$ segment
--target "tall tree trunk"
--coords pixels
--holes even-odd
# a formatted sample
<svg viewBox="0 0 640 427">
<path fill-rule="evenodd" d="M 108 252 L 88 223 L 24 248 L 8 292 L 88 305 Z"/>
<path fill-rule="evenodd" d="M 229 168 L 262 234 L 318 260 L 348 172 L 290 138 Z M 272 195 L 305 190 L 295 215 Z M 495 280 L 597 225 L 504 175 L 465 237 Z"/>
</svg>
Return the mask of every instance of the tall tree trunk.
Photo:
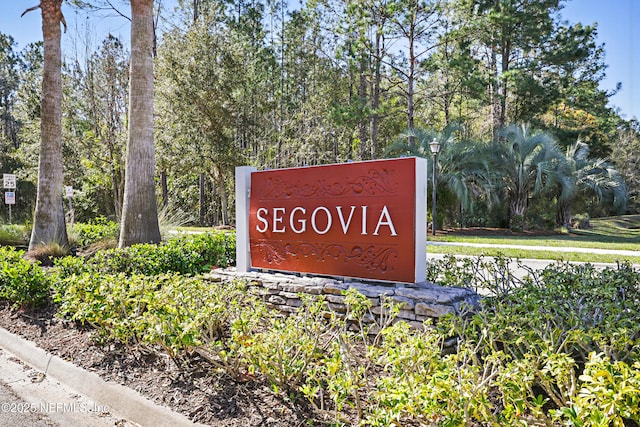
<svg viewBox="0 0 640 427">
<path fill-rule="evenodd" d="M 407 107 L 408 123 L 409 136 L 408 141 L 409 147 L 415 147 L 414 124 L 414 66 L 412 63 L 410 66 L 410 71 L 408 77 Z"/>
<path fill-rule="evenodd" d="M 159 243 L 161 238 L 159 229 L 154 177 L 155 173 L 155 160 L 153 130 L 153 91 L 154 87 L 153 60 L 154 23 L 153 18 L 153 0 L 131 0 L 132 21 L 131 26 L 131 59 L 129 113 L 129 137 L 127 147 L 125 186 L 119 246 L 123 247 L 138 243 Z"/>
<path fill-rule="evenodd" d="M 570 206 L 570 202 L 557 202 L 556 213 L 556 225 L 564 227 L 568 230 L 571 230 L 571 217 L 572 215 Z"/>
<path fill-rule="evenodd" d="M 43 70 L 41 114 L 41 140 L 39 156 L 37 197 L 32 232 L 29 245 L 30 250 L 39 244 L 56 243 L 64 246 L 68 246 L 68 241 L 62 195 L 63 173 L 61 108 L 62 94 L 61 63 L 61 31 L 60 26 L 64 21 L 61 10 L 62 0 L 42 0 L 40 6 L 42 13 L 42 26 L 44 45 L 44 61 Z"/>
<path fill-rule="evenodd" d="M 165 208 L 169 205 L 168 192 L 167 175 L 166 170 L 162 170 L 160 175 L 161 187 L 161 192 L 162 204 L 163 208 Z"/>
<path fill-rule="evenodd" d="M 506 77 L 507 74 L 510 70 L 510 63 L 511 43 L 506 42 L 503 44 L 503 48 L 501 56 L 501 61 L 500 90 L 500 102 L 499 123 L 499 127 L 502 128 L 505 126 L 506 119 L 506 115 L 508 91 L 508 81 Z"/>
<path fill-rule="evenodd" d="M 205 184 L 206 182 L 204 173 L 200 173 L 199 178 L 199 222 L 200 226 L 205 226 L 206 204 L 206 199 Z"/>
<path fill-rule="evenodd" d="M 222 225 L 230 225 L 229 205 L 228 200 L 228 196 L 223 178 L 221 181 L 218 186 L 218 191 L 219 191 L 221 207 L 222 219 Z"/>
<path fill-rule="evenodd" d="M 367 67 L 366 52 L 361 52 L 359 71 L 359 79 L 358 94 L 359 100 L 362 106 L 366 105 L 367 101 Z M 364 107 L 362 113 L 359 118 L 359 127 L 360 149 L 360 160 L 366 160 L 367 131 L 367 120 L 365 116 L 365 111 Z"/>
<path fill-rule="evenodd" d="M 407 104 L 408 126 L 409 134 L 408 143 L 411 148 L 415 146 L 414 125 L 414 97 L 415 91 L 414 87 L 417 61 L 415 53 L 415 46 L 416 40 L 415 35 L 416 25 L 415 21 L 416 17 L 414 14 L 412 21 L 409 25 L 408 44 L 409 42 L 409 69 L 407 77 Z"/>
<path fill-rule="evenodd" d="M 372 112 L 370 118 L 370 136 L 371 142 L 370 157 L 373 161 L 376 157 L 376 153 L 378 136 L 379 120 L 379 115 L 378 110 L 380 103 L 380 88 L 381 78 L 380 67 L 376 66 L 374 77 L 374 81 L 371 96 L 371 108 Z"/>
<path fill-rule="evenodd" d="M 524 220 L 524 216 L 527 206 L 527 195 L 523 194 L 518 194 L 513 197 L 509 204 L 510 212 L 510 216 L 509 223 L 510 229 L 514 231 L 520 231 L 524 230 L 525 226 Z"/>
<path fill-rule="evenodd" d="M 225 174 L 221 168 L 216 167 L 213 172 L 211 176 L 213 182 L 216 188 L 215 189 L 220 199 L 220 205 L 221 221 L 222 225 L 230 225 L 229 205 L 228 194 L 226 190 L 225 181 Z"/>
<path fill-rule="evenodd" d="M 384 52 L 382 32 L 377 29 L 375 39 L 375 44 L 373 60 L 373 86 L 371 90 L 371 108 L 370 127 L 371 149 L 371 158 L 372 160 L 376 158 L 376 154 L 378 138 L 379 120 L 379 112 L 381 92 L 381 86 L 382 74 L 381 70 L 383 50 Z"/>
<path fill-rule="evenodd" d="M 492 121 L 491 119 L 492 129 L 492 135 L 496 138 L 498 131 L 502 126 L 500 119 L 500 91 L 499 86 L 500 76 L 498 75 L 496 46 L 491 47 L 491 55 L 489 67 L 493 78 L 491 80 L 489 87 L 490 93 L 491 111 Z"/>
</svg>

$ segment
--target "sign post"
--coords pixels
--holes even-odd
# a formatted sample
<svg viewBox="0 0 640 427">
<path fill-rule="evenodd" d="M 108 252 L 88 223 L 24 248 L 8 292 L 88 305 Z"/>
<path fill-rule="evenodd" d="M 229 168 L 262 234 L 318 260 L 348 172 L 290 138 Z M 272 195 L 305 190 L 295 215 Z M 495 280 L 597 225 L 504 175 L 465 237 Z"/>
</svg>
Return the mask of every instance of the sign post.
<svg viewBox="0 0 640 427">
<path fill-rule="evenodd" d="M 71 186 L 65 186 L 65 194 L 68 199 L 69 203 L 69 207 L 70 223 L 73 228 L 74 222 L 74 212 L 72 203 L 73 193 L 73 187 Z"/>
<path fill-rule="evenodd" d="M 7 191 L 9 192 L 5 192 L 5 204 L 7 204 L 9 209 L 9 224 L 13 223 L 12 222 L 12 205 L 14 205 L 16 200 L 15 196 L 15 192 L 11 191 Z"/>
<path fill-rule="evenodd" d="M 16 198 L 15 191 L 9 191 L 5 193 L 5 202 L 8 206 L 9 212 L 9 224 L 13 223 L 12 222 L 12 207 L 16 202 Z M 3 174 L 3 187 L 6 189 L 11 189 L 16 190 L 16 174 Z"/>
<path fill-rule="evenodd" d="M 419 158 L 404 158 L 253 172 L 249 169 L 236 168 L 237 200 L 246 200 L 246 194 L 250 193 L 248 215 L 237 220 L 238 249 L 248 241 L 248 255 L 243 248 L 242 253 L 249 260 L 237 258 L 238 271 L 253 268 L 375 280 L 389 282 L 419 283 L 426 280 L 426 160 Z M 248 231 L 240 230 L 248 225 Z"/>
</svg>

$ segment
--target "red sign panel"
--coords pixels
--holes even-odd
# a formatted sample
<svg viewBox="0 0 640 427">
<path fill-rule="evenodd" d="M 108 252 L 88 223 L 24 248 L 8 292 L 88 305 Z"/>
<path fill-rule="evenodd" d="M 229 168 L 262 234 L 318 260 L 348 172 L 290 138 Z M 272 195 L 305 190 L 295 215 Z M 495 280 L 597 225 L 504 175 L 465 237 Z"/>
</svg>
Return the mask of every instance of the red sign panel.
<svg viewBox="0 0 640 427">
<path fill-rule="evenodd" d="M 415 282 L 416 234 L 416 158 L 397 159 L 255 172 L 251 173 L 251 184 L 249 218 L 249 243 L 252 267 L 266 269 L 401 282 Z"/>
</svg>

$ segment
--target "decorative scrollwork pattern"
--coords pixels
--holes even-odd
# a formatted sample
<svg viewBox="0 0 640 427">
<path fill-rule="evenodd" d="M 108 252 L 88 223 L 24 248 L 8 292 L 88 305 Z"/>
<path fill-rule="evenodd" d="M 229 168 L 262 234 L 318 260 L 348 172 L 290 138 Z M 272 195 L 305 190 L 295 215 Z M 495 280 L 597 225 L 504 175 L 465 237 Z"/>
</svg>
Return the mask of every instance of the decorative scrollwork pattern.
<svg viewBox="0 0 640 427">
<path fill-rule="evenodd" d="M 351 178 L 347 177 L 344 182 L 334 181 L 330 181 L 327 179 L 320 179 L 313 183 L 288 182 L 280 177 L 269 178 L 267 188 L 264 197 L 277 199 L 297 197 L 307 198 L 308 197 L 329 197 L 352 195 L 357 195 L 366 194 L 370 195 L 393 194 L 397 192 L 397 185 L 391 182 L 391 178 L 394 174 L 394 169 L 372 169 L 368 171 L 366 175 L 362 175 Z"/>
<path fill-rule="evenodd" d="M 398 253 L 394 247 L 384 247 L 369 245 L 364 247 L 356 245 L 349 249 L 339 244 L 307 243 L 287 243 L 262 241 L 256 244 L 264 257 L 264 261 L 275 268 L 293 259 L 299 261 L 303 258 L 313 258 L 316 262 L 335 261 L 342 261 L 346 264 L 352 263 L 370 272 L 385 272 L 393 270 L 393 260 L 397 259 Z"/>
</svg>

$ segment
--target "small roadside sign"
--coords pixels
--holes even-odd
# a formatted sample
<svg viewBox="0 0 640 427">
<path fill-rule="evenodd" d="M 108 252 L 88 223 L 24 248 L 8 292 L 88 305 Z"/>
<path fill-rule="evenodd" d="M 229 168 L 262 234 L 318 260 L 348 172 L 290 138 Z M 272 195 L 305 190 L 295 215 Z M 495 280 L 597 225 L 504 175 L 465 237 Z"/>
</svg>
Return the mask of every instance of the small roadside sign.
<svg viewBox="0 0 640 427">
<path fill-rule="evenodd" d="M 3 174 L 3 187 L 6 189 L 15 189 L 16 187 L 16 175 L 14 174 Z"/>
<path fill-rule="evenodd" d="M 16 201 L 15 192 L 11 192 L 5 192 L 5 204 L 10 205 L 15 205 Z"/>
<path fill-rule="evenodd" d="M 71 186 L 65 186 L 65 193 L 66 197 L 71 198 L 72 198 L 74 194 L 73 193 L 73 187 Z"/>
</svg>

